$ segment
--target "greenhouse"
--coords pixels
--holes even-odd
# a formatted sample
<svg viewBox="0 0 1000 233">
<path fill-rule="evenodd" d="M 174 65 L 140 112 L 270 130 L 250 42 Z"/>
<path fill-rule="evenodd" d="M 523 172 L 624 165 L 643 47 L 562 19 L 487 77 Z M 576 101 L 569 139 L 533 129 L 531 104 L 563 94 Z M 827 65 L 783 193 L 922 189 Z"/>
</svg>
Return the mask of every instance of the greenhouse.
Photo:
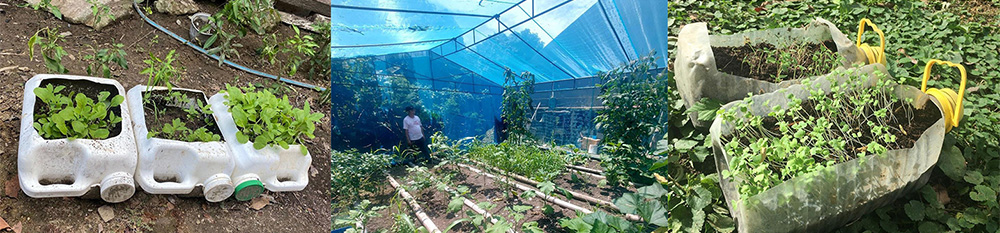
<svg viewBox="0 0 1000 233">
<path fill-rule="evenodd" d="M 359 1 L 345 0 L 332 2 L 332 121 L 334 228 L 355 227 L 366 230 L 413 229 L 472 232 L 491 230 L 537 232 L 563 231 L 604 223 L 595 219 L 618 219 L 617 228 L 641 233 L 665 226 L 664 189 L 655 183 L 655 143 L 664 137 L 666 120 L 667 2 L 639 0 L 561 0 Z M 419 136 L 411 136 L 410 119 L 418 119 Z"/>
</svg>

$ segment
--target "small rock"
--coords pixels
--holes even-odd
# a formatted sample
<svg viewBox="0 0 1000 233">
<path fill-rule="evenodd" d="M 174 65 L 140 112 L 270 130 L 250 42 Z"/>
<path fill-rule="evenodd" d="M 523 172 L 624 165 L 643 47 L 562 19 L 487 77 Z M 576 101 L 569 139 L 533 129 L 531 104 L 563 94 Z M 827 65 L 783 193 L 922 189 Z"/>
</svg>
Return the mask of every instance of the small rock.
<svg viewBox="0 0 1000 233">
<path fill-rule="evenodd" d="M 316 174 L 317 176 L 319 172 L 318 171 L 315 167 L 310 166 L 309 172 L 310 170 L 310 176 L 312 177 L 316 177 Z"/>
<path fill-rule="evenodd" d="M 16 233 L 21 233 L 22 231 L 23 226 L 21 222 L 17 222 L 13 227 L 12 225 L 11 230 Z"/>
<path fill-rule="evenodd" d="M 192 0 L 158 0 L 155 2 L 155 6 L 158 12 L 171 14 L 174 15 L 184 15 L 194 13 L 198 11 L 199 9 L 198 5 Z"/>
<path fill-rule="evenodd" d="M 169 211 L 175 208 L 174 204 L 173 204 L 169 202 L 167 202 L 166 206 L 166 210 Z"/>
<path fill-rule="evenodd" d="M 63 37 L 67 37 L 72 35 L 72 32 L 68 31 L 66 31 L 59 34 L 59 35 Z"/>
<path fill-rule="evenodd" d="M 99 206 L 98 211 L 100 216 L 104 222 L 108 222 L 109 221 L 115 217 L 114 212 L 112 207 L 105 205 L 100 207 Z"/>
</svg>

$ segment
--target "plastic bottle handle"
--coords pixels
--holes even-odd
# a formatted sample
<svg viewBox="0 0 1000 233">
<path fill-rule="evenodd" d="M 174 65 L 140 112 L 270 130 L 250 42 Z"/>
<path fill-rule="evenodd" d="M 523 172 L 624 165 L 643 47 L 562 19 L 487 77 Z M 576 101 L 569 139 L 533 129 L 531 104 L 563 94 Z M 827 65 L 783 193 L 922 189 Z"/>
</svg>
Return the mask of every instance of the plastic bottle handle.
<svg viewBox="0 0 1000 233">
<path fill-rule="evenodd" d="M 958 94 L 957 105 L 952 113 L 944 113 L 947 114 L 952 114 L 951 121 L 953 122 L 946 122 L 952 126 L 957 126 L 960 120 L 961 115 L 963 111 L 963 107 L 962 103 L 964 98 L 964 93 L 966 85 L 967 77 L 966 71 L 964 67 L 960 64 L 953 63 L 948 61 L 944 61 L 936 59 L 930 59 L 925 67 L 921 87 L 921 91 L 927 93 L 927 81 L 929 80 L 932 67 L 936 64 L 943 64 L 951 67 L 955 67 L 959 69 L 961 73 L 960 89 L 958 90 Z"/>
<path fill-rule="evenodd" d="M 869 64 L 880 63 L 884 63 L 885 57 L 885 39 L 883 31 L 879 29 L 876 25 L 866 18 L 863 18 L 860 22 L 856 44 L 860 49 L 861 47 L 863 52 L 864 50 L 869 59 Z M 862 47 L 862 36 L 864 33 L 866 24 L 872 28 L 880 37 L 880 48 L 881 54 L 871 54 Z M 874 53 L 877 51 L 872 51 L 870 52 Z"/>
</svg>

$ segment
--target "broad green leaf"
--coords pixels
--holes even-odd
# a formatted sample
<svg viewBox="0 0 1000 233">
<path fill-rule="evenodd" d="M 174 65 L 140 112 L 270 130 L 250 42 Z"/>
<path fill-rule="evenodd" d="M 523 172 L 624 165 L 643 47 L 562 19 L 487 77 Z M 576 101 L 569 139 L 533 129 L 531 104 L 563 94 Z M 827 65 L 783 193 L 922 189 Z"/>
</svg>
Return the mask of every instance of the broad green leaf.
<svg viewBox="0 0 1000 233">
<path fill-rule="evenodd" d="M 970 198 L 975 201 L 982 202 L 996 202 L 997 198 L 997 192 L 993 189 L 988 186 L 984 185 L 976 185 L 973 191 L 969 193 Z"/>
<path fill-rule="evenodd" d="M 461 210 L 464 202 L 463 203 L 464 198 L 458 197 L 454 197 L 449 203 L 447 207 L 447 211 L 450 213 L 454 213 Z"/>
<path fill-rule="evenodd" d="M 912 200 L 904 206 L 905 211 L 907 216 L 912 220 L 916 221 L 920 221 L 924 219 L 924 204 L 921 202 L 916 200 Z"/>
<path fill-rule="evenodd" d="M 963 176 L 966 174 L 966 161 L 964 156 L 961 150 L 956 146 L 945 148 L 942 149 L 940 158 L 938 163 L 938 167 L 950 178 L 955 181 L 962 181 Z"/>
</svg>

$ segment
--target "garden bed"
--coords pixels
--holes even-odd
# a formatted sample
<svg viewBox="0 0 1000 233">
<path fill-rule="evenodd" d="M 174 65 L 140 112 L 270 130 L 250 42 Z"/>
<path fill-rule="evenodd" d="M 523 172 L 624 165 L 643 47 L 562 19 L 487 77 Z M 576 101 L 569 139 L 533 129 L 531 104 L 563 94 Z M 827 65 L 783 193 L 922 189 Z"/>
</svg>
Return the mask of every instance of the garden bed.
<svg viewBox="0 0 1000 233">
<path fill-rule="evenodd" d="M 147 75 L 140 73 L 151 53 L 160 58 L 175 49 L 174 67 L 184 67 L 178 78 L 170 81 L 177 86 L 196 87 L 206 93 L 215 93 L 224 88 L 226 83 L 241 84 L 252 83 L 281 94 L 286 94 L 293 105 L 300 106 L 309 101 L 317 112 L 329 113 L 329 104 L 325 104 L 318 92 L 290 86 L 223 65 L 160 32 L 135 15 L 123 17 L 100 31 L 95 31 L 86 26 L 69 23 L 56 19 L 51 13 L 19 7 L 24 1 L 0 0 L 0 20 L 4 38 L 0 42 L 0 58 L 5 61 L 0 67 L 0 80 L 10 85 L 0 86 L 0 143 L 5 149 L 0 151 L 0 177 L 0 182 L 8 188 L 0 204 L 0 216 L 11 225 L 22 224 L 24 232 L 96 232 L 100 230 L 117 232 L 140 231 L 171 232 L 190 232 L 197 231 L 224 232 L 228 230 L 293 232 L 315 232 L 329 229 L 329 190 L 330 154 L 330 117 L 325 117 L 317 124 L 316 137 L 306 143 L 314 159 L 309 173 L 312 180 L 304 191 L 285 193 L 266 193 L 275 200 L 258 211 L 250 207 L 251 202 L 238 202 L 232 199 L 217 203 L 207 203 L 204 198 L 189 198 L 171 195 L 153 195 L 139 191 L 130 199 L 120 204 L 110 205 L 116 217 L 106 222 L 100 218 L 97 209 L 105 204 L 94 200 L 53 198 L 37 199 L 27 197 L 17 189 L 16 160 L 23 83 L 36 74 L 49 73 L 36 51 L 34 60 L 30 59 L 27 44 L 29 38 L 38 30 L 45 27 L 57 27 L 60 33 L 69 33 L 60 44 L 68 54 L 61 63 L 74 75 L 86 75 L 86 66 L 91 62 L 82 58 L 93 53 L 90 47 L 106 48 L 115 43 L 122 43 L 129 69 L 113 66 L 110 71 L 112 78 L 129 87 L 147 83 Z M 241 58 L 233 57 L 233 62 L 267 73 L 284 76 L 282 67 L 274 66 L 256 56 L 255 50 L 263 44 L 262 36 L 251 33 L 237 41 L 244 45 Z M 188 17 L 155 13 L 147 16 L 175 33 L 186 34 Z M 301 71 L 290 79 L 307 82 L 320 86 L 329 86 L 328 78 L 313 76 Z M 282 39 L 294 34 L 291 27 L 280 24 L 272 29 Z M 220 8 L 217 4 L 199 2 L 202 11 L 215 12 Z"/>
<path fill-rule="evenodd" d="M 826 73 L 841 65 L 837 59 L 840 55 L 836 53 L 836 45 L 831 39 L 820 43 L 814 43 L 794 44 L 783 49 L 767 43 L 734 47 L 712 47 L 719 71 L 738 76 L 776 83 L 790 79 L 815 76 Z"/>
</svg>

